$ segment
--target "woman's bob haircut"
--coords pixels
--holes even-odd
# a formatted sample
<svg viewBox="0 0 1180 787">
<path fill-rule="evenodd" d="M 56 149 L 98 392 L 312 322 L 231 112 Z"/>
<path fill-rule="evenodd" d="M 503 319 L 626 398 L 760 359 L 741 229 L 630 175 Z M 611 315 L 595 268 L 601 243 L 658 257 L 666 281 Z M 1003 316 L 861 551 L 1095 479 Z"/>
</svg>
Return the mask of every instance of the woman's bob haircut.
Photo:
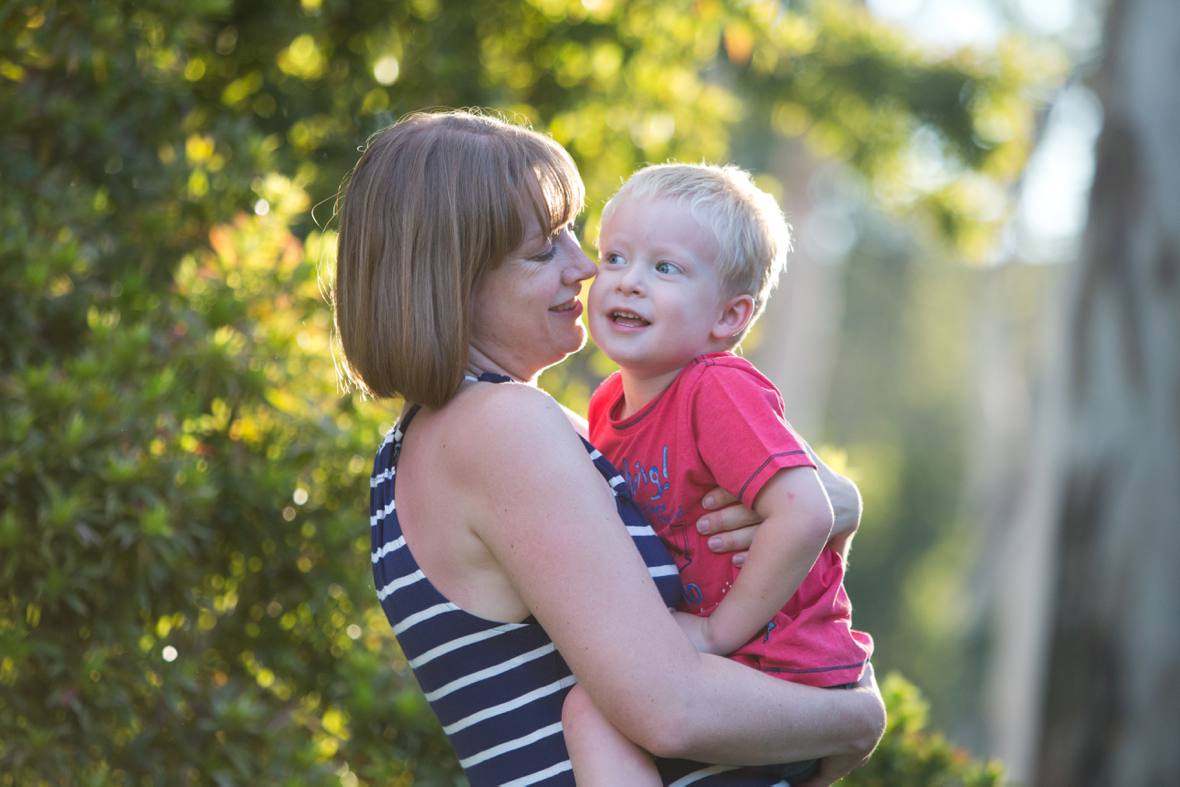
<svg viewBox="0 0 1180 787">
<path fill-rule="evenodd" d="M 475 288 L 481 277 L 521 246 L 530 225 L 554 233 L 580 213 L 584 200 L 584 186 L 569 154 L 550 137 L 488 116 L 466 111 L 412 114 L 372 136 L 338 196 L 339 233 L 333 298 L 335 324 L 343 352 L 343 372 L 347 380 L 371 397 L 398 397 L 430 407 L 441 407 L 458 391 L 467 364 Z"/>
</svg>

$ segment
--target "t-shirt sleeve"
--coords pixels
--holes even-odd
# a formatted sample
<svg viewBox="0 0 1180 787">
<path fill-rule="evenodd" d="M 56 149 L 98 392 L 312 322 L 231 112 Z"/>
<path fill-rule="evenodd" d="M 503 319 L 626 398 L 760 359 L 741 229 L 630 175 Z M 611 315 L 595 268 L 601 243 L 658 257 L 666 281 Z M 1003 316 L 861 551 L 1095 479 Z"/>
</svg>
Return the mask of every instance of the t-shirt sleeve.
<svg viewBox="0 0 1180 787">
<path fill-rule="evenodd" d="M 609 411 L 618 394 L 621 384 L 618 371 L 608 376 L 597 388 L 591 396 L 587 412 L 591 442 L 597 446 L 596 434 L 600 433 L 609 420 Z"/>
<path fill-rule="evenodd" d="M 739 368 L 715 366 L 707 369 L 694 393 L 693 414 L 697 447 L 702 460 L 720 486 L 738 496 L 742 504 L 750 508 L 765 483 L 780 469 L 815 466 L 785 418 L 783 401 L 777 389 L 756 371 Z"/>
</svg>

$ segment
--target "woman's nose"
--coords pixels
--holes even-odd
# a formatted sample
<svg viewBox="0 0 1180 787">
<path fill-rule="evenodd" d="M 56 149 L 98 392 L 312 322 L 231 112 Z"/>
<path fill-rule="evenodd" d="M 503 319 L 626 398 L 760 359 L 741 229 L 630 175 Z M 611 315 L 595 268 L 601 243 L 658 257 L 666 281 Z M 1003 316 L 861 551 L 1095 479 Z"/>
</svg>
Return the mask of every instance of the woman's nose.
<svg viewBox="0 0 1180 787">
<path fill-rule="evenodd" d="M 575 244 L 575 249 L 570 256 L 570 262 L 563 271 L 564 282 L 568 285 L 588 279 L 595 275 L 597 271 L 595 263 L 586 256 L 579 245 Z"/>
</svg>

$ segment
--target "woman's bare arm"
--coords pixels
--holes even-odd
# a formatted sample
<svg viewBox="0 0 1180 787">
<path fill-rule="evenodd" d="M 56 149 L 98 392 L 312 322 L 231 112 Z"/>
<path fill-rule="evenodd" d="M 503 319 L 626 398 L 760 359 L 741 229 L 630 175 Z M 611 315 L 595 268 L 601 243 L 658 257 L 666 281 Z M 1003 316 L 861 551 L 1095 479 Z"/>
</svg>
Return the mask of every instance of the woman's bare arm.
<svg viewBox="0 0 1180 787">
<path fill-rule="evenodd" d="M 851 772 L 865 765 L 872 753 L 874 747 L 857 753 L 832 756 L 821 759 L 819 773 L 798 787 L 826 787 Z M 871 663 L 867 664 L 859 685 L 877 691 L 875 676 Z"/>
<path fill-rule="evenodd" d="M 801 444 L 815 464 L 817 473 L 831 502 L 834 516 L 833 539 L 843 535 L 851 538 L 859 526 L 863 509 L 863 503 L 858 489 L 852 481 L 831 469 L 805 440 L 798 438 Z"/>
<path fill-rule="evenodd" d="M 473 526 L 530 610 L 547 631 L 597 706 L 622 733 L 653 753 L 716 762 L 760 764 L 869 751 L 884 725 L 880 695 L 869 689 L 832 692 L 777 680 L 720 657 L 698 654 L 668 614 L 637 551 L 619 521 L 610 490 L 593 467 L 559 407 L 543 393 L 526 387 L 504 385 L 487 392 L 464 426 L 479 452 L 457 452 L 454 477 L 465 479 L 468 495 L 479 504 L 472 510 Z"/>
</svg>

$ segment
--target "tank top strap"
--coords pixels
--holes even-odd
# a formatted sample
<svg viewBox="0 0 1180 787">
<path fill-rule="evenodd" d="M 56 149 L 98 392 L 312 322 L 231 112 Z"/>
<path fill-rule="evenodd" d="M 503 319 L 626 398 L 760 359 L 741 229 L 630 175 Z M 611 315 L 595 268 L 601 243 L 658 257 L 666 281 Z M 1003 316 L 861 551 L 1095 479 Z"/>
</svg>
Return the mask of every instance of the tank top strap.
<svg viewBox="0 0 1180 787">
<path fill-rule="evenodd" d="M 484 372 L 477 376 L 469 374 L 464 374 L 464 379 L 471 382 L 483 382 L 500 383 L 512 381 L 512 377 L 494 372 Z"/>
<path fill-rule="evenodd" d="M 395 465 L 400 455 L 402 444 L 402 440 L 412 421 L 420 410 L 421 406 L 417 404 L 412 404 L 405 411 L 391 432 L 390 437 L 392 444 L 392 461 Z M 464 374 L 464 380 L 470 382 L 485 382 L 500 383 L 512 380 L 507 376 L 485 371 L 477 377 L 470 374 Z"/>
</svg>

